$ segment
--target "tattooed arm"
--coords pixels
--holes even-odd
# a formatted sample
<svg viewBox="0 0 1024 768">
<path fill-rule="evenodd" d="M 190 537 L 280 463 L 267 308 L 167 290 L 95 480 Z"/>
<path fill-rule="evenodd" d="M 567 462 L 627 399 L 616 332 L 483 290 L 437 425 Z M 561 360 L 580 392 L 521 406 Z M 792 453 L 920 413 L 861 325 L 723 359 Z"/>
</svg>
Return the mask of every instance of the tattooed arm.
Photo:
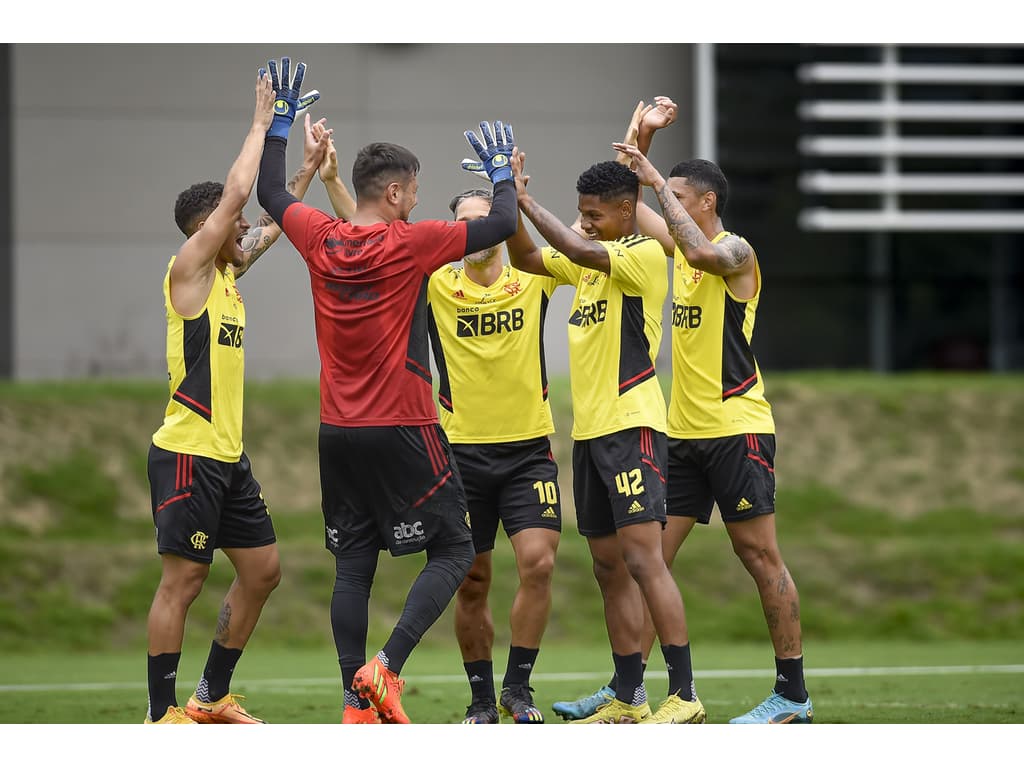
<svg viewBox="0 0 1024 768">
<path fill-rule="evenodd" d="M 630 155 L 636 163 L 636 172 L 642 184 L 652 187 L 658 199 L 669 232 L 690 265 L 711 274 L 727 277 L 752 274 L 754 265 L 754 251 L 745 240 L 734 235 L 727 236 L 716 243 L 712 242 L 689 214 L 681 201 L 683 194 L 681 181 L 676 181 L 677 188 L 673 189 L 648 160 L 636 147 L 615 143 L 614 148 Z"/>
<path fill-rule="evenodd" d="M 286 190 L 300 200 L 304 197 L 326 151 L 332 131 L 322 127 L 325 117 L 316 123 L 322 128 L 317 133 L 318 138 L 313 138 L 313 130 L 308 113 L 305 117 L 305 139 L 303 163 L 286 185 Z M 242 266 L 234 268 L 236 279 L 242 276 L 270 247 L 282 234 L 281 228 L 266 211 L 262 211 L 255 225 L 242 239 L 241 246 L 246 258 Z"/>
</svg>

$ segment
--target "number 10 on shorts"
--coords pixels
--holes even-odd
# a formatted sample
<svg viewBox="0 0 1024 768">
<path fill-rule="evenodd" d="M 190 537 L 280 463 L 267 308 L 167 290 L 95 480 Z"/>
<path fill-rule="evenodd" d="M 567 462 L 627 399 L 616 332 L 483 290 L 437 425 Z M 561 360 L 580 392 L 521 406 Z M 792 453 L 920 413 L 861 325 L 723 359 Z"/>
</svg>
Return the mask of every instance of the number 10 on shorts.
<svg viewBox="0 0 1024 768">
<path fill-rule="evenodd" d="M 557 487 L 554 481 L 542 481 L 538 480 L 532 486 L 538 493 L 540 503 L 552 505 L 557 503 Z"/>
</svg>

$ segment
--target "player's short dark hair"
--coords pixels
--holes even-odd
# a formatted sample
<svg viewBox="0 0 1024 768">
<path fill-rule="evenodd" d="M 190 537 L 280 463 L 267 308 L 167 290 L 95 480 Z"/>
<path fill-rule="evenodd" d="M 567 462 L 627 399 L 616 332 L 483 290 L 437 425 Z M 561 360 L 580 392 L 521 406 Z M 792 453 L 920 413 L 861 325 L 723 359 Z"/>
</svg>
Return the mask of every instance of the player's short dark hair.
<svg viewBox="0 0 1024 768">
<path fill-rule="evenodd" d="M 458 205 L 464 200 L 472 198 L 479 198 L 487 200 L 489 203 L 493 201 L 493 195 L 491 191 L 484 189 L 477 188 L 464 191 L 453 197 L 449 204 L 449 207 L 454 217 L 456 215 Z"/>
<path fill-rule="evenodd" d="M 376 142 L 363 147 L 356 156 L 352 172 L 352 182 L 357 198 L 379 198 L 384 192 L 388 184 L 398 180 L 404 180 L 419 173 L 420 163 L 416 156 L 409 150 L 399 145 L 385 142 Z"/>
<path fill-rule="evenodd" d="M 190 237 L 196 230 L 198 222 L 210 214 L 218 205 L 223 193 L 223 184 L 219 182 L 207 181 L 194 184 L 179 194 L 175 204 L 174 215 L 175 221 L 178 227 L 186 237 Z"/>
<path fill-rule="evenodd" d="M 671 169 L 669 177 L 682 177 L 687 179 L 687 183 L 694 188 L 701 194 L 711 191 L 716 193 L 716 212 L 719 217 L 724 215 L 728 197 L 728 182 L 720 167 L 712 161 L 701 159 L 694 159 L 680 162 Z"/>
<path fill-rule="evenodd" d="M 636 173 L 624 165 L 615 161 L 605 161 L 593 165 L 579 176 L 576 186 L 577 193 L 596 195 L 603 203 L 622 197 L 629 197 L 635 202 L 638 196 L 640 184 Z"/>
</svg>

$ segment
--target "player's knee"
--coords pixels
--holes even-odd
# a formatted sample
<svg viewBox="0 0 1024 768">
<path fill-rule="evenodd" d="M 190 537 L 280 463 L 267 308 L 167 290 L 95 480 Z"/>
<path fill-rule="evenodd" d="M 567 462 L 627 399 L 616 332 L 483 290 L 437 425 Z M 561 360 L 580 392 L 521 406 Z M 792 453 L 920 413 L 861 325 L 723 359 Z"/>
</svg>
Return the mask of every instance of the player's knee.
<svg viewBox="0 0 1024 768">
<path fill-rule="evenodd" d="M 158 590 L 164 600 L 186 608 L 191 605 L 201 592 L 209 571 L 209 567 L 201 567 L 182 569 L 172 574 L 165 573 L 162 577 Z"/>
<path fill-rule="evenodd" d="M 519 565 L 520 579 L 524 585 L 545 586 L 550 584 L 554 570 L 555 560 L 555 552 L 549 549 L 538 549 L 523 558 Z"/>
<path fill-rule="evenodd" d="M 482 602 L 486 600 L 491 583 L 491 570 L 488 564 L 481 563 L 478 558 L 474 562 L 460 585 L 458 592 L 459 598 L 464 602 Z"/>
<path fill-rule="evenodd" d="M 760 542 L 733 541 L 733 550 L 748 572 L 756 578 L 761 574 L 779 570 L 782 564 L 781 556 L 776 546 Z"/>
</svg>

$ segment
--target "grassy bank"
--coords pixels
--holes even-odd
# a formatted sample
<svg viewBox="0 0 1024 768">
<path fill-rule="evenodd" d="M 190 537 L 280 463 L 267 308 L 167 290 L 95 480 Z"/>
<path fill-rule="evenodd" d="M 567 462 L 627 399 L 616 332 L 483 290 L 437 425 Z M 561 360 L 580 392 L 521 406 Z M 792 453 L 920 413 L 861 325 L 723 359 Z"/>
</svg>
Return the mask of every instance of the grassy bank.
<svg viewBox="0 0 1024 768">
<path fill-rule="evenodd" d="M 768 382 L 778 427 L 778 525 L 783 552 L 801 593 L 805 637 L 819 640 L 895 639 L 911 641 L 1024 638 L 1024 376 L 813 374 L 772 375 Z M 146 614 L 159 573 L 151 520 L 145 462 L 150 438 L 162 415 L 167 391 L 162 382 L 0 384 L 0 650 L 137 648 L 144 643 Z M 262 642 L 317 647 L 330 643 L 326 609 L 333 581 L 333 560 L 324 549 L 316 456 L 317 392 L 316 382 L 250 383 L 246 393 L 246 447 L 278 528 L 285 579 L 267 606 L 257 634 Z M 693 535 L 677 561 L 676 574 L 686 601 L 692 632 L 707 640 L 764 643 L 766 633 L 752 585 L 731 550 L 718 520 Z M 576 532 L 571 503 L 568 385 L 560 380 L 552 383 L 558 433 L 553 440 L 567 512 L 554 585 L 550 641 L 606 643 L 600 602 L 585 544 Z M 420 559 L 382 557 L 374 591 L 371 643 L 392 625 Z M 207 644 L 231 569 L 218 555 L 207 587 L 191 613 L 187 641 Z M 494 603 L 499 643 L 508 642 L 505 621 L 515 582 L 508 541 L 498 538 Z M 450 616 L 445 616 L 425 641 L 438 646 L 453 643 Z"/>
</svg>

